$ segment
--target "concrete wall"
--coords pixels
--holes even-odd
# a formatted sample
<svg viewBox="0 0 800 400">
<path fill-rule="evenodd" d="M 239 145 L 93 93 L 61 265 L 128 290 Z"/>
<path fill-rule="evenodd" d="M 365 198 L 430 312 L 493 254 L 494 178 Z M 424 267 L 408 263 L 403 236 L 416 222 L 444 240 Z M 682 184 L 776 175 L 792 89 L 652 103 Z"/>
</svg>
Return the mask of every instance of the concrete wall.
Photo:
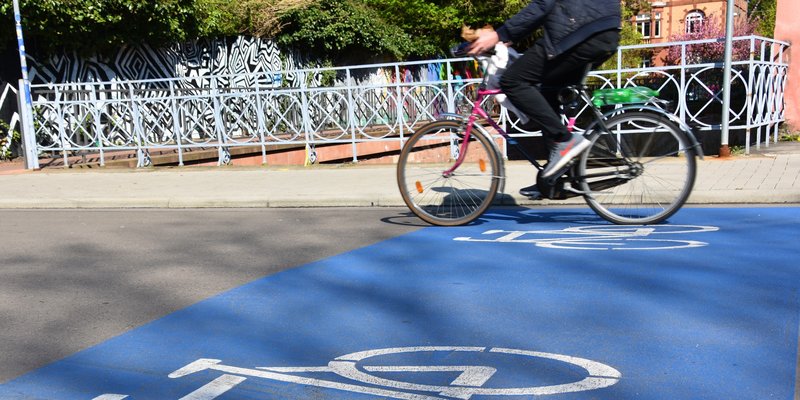
<svg viewBox="0 0 800 400">
<path fill-rule="evenodd" d="M 789 42 L 793 45 L 790 50 L 789 59 L 789 74 L 785 94 L 785 116 L 788 123 L 795 131 L 800 130 L 800 55 L 794 58 L 794 54 L 800 52 L 800 24 L 797 23 L 797 16 L 800 15 L 800 1 L 796 0 L 778 0 L 775 33 L 775 39 Z"/>
</svg>

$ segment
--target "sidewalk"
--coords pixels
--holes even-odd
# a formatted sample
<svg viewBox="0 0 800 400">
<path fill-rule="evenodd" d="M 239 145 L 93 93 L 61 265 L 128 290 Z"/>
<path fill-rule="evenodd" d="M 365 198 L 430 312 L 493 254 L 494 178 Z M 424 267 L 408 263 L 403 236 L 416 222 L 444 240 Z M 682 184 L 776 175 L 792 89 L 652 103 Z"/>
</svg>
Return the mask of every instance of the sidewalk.
<svg viewBox="0 0 800 400">
<path fill-rule="evenodd" d="M 17 168 L 0 168 L 0 209 L 32 208 L 172 208 L 239 207 L 317 207 L 404 206 L 396 187 L 394 166 L 341 165 L 337 166 L 287 167 L 182 167 L 135 170 L 122 169 L 25 171 Z M 800 203 L 800 142 L 780 142 L 746 156 L 735 156 L 728 159 L 709 157 L 698 163 L 698 177 L 689 204 L 721 204 L 744 203 L 773 204 Z M 518 189 L 533 183 L 533 169 L 525 162 L 507 162 L 506 205 L 585 204 L 580 197 L 562 201 L 532 201 L 517 194 Z"/>
</svg>

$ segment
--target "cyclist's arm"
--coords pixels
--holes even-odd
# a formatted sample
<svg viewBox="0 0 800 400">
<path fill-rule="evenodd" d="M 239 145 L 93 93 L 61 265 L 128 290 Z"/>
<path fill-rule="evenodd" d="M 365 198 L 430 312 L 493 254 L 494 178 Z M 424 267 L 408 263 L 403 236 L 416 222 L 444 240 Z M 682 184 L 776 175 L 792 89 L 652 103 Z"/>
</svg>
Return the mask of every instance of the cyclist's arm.
<svg viewBox="0 0 800 400">
<path fill-rule="evenodd" d="M 556 0 L 533 0 L 526 7 L 506 21 L 497 31 L 499 39 L 504 42 L 515 42 L 529 34 L 544 23 L 546 17 L 556 4 Z"/>
</svg>

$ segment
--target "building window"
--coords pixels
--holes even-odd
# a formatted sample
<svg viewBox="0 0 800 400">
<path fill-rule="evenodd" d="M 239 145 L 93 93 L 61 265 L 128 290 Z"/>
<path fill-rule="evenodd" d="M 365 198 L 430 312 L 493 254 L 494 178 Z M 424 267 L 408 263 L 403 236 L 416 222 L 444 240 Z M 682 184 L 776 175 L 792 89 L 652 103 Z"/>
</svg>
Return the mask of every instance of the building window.
<svg viewBox="0 0 800 400">
<path fill-rule="evenodd" d="M 653 26 L 653 37 L 661 37 L 661 13 L 660 12 L 656 13 L 655 13 L 654 17 Z"/>
<path fill-rule="evenodd" d="M 698 10 L 696 10 L 687 14 L 685 21 L 686 29 L 686 33 L 694 33 L 699 31 L 705 19 L 705 16 L 703 12 Z"/>
<path fill-rule="evenodd" d="M 637 30 L 641 33 L 643 37 L 647 38 L 651 37 L 651 14 L 642 14 L 636 16 Z"/>
<path fill-rule="evenodd" d="M 640 68 L 648 68 L 652 66 L 652 60 L 649 58 L 643 58 L 640 63 Z"/>
</svg>

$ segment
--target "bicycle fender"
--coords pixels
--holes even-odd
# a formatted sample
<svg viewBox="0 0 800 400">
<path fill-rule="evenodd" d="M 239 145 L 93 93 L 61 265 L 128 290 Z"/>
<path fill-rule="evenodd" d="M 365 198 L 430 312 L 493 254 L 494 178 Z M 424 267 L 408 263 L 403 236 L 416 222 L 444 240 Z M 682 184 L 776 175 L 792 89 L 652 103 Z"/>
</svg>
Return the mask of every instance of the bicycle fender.
<svg viewBox="0 0 800 400">
<path fill-rule="evenodd" d="M 648 111 L 667 117 L 672 122 L 676 124 L 687 136 L 691 142 L 691 146 L 695 149 L 696 153 L 701 160 L 705 159 L 701 144 L 697 139 L 691 128 L 683 121 L 673 114 L 667 112 L 662 109 L 653 106 L 641 105 L 627 105 L 607 112 L 603 114 L 604 121 L 608 119 L 612 116 L 621 112 L 630 111 Z M 587 130 L 593 127 L 597 122 L 595 121 Z"/>
<path fill-rule="evenodd" d="M 468 118 L 467 117 L 460 114 L 454 113 L 440 113 L 438 118 L 436 119 L 438 120 L 442 120 L 459 121 L 466 122 Z"/>
</svg>

